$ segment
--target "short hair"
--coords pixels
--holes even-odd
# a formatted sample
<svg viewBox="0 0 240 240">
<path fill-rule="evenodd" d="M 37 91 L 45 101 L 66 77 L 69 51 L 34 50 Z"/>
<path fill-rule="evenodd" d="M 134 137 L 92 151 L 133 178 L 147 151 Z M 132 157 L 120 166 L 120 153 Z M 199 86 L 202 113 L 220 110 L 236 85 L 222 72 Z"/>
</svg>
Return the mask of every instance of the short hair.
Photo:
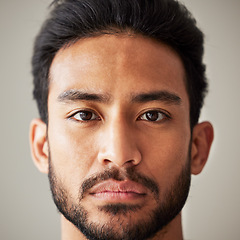
<svg viewBox="0 0 240 240">
<path fill-rule="evenodd" d="M 190 103 L 190 122 L 191 130 L 198 122 L 200 113 L 207 90 L 207 83 L 205 75 L 205 65 L 203 64 L 204 42 L 204 35 L 197 26 L 196 21 L 184 5 L 175 0 L 72 0 L 55 0 L 51 5 L 53 8 L 48 18 L 43 25 L 35 41 L 34 50 L 32 60 L 32 71 L 34 79 L 34 88 L 33 95 L 37 102 L 39 113 L 42 120 L 46 123 L 48 122 L 48 110 L 49 72 L 51 64 L 56 54 L 61 48 L 69 46 L 80 39 L 107 34 L 116 34 L 129 32 L 151 38 L 170 46 L 180 57 L 184 66 L 186 77 L 186 87 Z"/>
</svg>

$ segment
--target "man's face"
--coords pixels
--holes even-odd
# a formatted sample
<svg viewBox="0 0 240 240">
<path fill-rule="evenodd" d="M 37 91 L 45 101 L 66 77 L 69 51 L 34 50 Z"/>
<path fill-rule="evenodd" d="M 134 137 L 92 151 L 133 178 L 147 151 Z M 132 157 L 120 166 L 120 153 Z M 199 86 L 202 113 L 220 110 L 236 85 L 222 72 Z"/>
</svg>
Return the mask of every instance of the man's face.
<svg viewBox="0 0 240 240">
<path fill-rule="evenodd" d="M 82 40 L 58 52 L 50 69 L 50 80 L 48 104 L 49 119 L 48 126 L 48 136 L 50 169 L 49 177 L 55 201 L 58 207 L 68 220 L 75 224 L 82 231 L 87 230 L 86 235 L 95 235 L 105 239 L 133 239 L 140 234 L 144 237 L 156 232 L 171 221 L 181 210 L 187 196 L 190 182 L 190 150 L 191 138 L 189 114 L 189 101 L 185 86 L 184 68 L 180 59 L 176 53 L 168 47 L 155 41 L 138 36 L 112 36 L 106 35 Z M 135 232 L 136 236 L 129 234 Z"/>
</svg>

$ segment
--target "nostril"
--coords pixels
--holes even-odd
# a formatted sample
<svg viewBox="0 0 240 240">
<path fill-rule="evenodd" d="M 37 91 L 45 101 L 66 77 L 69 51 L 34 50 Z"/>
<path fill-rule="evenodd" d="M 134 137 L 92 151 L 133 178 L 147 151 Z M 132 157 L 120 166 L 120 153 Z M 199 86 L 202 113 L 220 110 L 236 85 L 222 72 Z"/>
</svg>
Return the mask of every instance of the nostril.
<svg viewBox="0 0 240 240">
<path fill-rule="evenodd" d="M 103 161 L 105 165 L 109 165 L 107 164 L 111 163 L 111 160 L 107 159 L 103 159 L 105 160 Z"/>
<path fill-rule="evenodd" d="M 125 162 L 124 165 L 126 166 L 130 166 L 135 165 L 135 160 L 129 160 Z"/>
<path fill-rule="evenodd" d="M 124 163 L 121 161 L 117 162 L 119 161 L 112 161 L 108 159 L 104 159 L 103 162 L 104 165 L 109 165 L 113 164 L 118 166 L 122 166 L 129 167 L 135 165 L 135 160 L 132 160 L 124 161 Z"/>
</svg>

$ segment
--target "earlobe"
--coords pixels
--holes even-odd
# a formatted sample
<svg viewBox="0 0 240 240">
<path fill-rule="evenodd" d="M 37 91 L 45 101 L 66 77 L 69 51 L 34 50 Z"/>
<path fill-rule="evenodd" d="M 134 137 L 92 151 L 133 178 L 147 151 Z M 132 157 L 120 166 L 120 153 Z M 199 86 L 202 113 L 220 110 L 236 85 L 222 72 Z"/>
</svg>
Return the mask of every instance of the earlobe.
<svg viewBox="0 0 240 240">
<path fill-rule="evenodd" d="M 30 125 L 30 143 L 32 159 L 39 170 L 43 173 L 48 173 L 48 151 L 47 132 L 47 128 L 45 123 L 39 119 L 33 119 Z"/>
<path fill-rule="evenodd" d="M 191 173 L 195 175 L 199 174 L 201 172 L 207 161 L 210 150 L 214 135 L 213 127 L 212 127 L 211 123 L 207 122 L 203 122 L 198 124 L 194 127 L 192 135 L 191 162 Z"/>
</svg>

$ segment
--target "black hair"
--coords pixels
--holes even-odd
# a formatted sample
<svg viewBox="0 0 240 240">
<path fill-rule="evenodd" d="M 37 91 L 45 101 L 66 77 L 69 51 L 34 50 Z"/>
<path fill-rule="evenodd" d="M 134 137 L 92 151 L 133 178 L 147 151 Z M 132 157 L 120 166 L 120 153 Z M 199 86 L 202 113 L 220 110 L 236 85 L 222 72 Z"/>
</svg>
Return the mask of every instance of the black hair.
<svg viewBox="0 0 240 240">
<path fill-rule="evenodd" d="M 205 66 L 203 63 L 203 48 L 204 38 L 203 34 L 196 24 L 195 20 L 185 6 L 176 0 L 56 0 L 51 4 L 53 8 L 48 19 L 44 23 L 35 41 L 34 50 L 32 61 L 32 71 L 34 79 L 34 89 L 33 93 L 38 105 L 38 109 L 42 120 L 47 123 L 48 119 L 48 108 L 47 104 L 48 100 L 49 71 L 52 62 L 56 54 L 60 49 L 69 45 L 80 39 L 96 36 L 108 33 L 127 32 L 130 30 L 133 34 L 139 34 L 156 40 L 166 44 L 176 51 L 182 60 L 185 69 L 186 77 L 186 85 L 190 103 L 190 124 L 191 128 L 198 123 L 199 116 L 207 89 L 207 83 L 205 75 Z"/>
</svg>

